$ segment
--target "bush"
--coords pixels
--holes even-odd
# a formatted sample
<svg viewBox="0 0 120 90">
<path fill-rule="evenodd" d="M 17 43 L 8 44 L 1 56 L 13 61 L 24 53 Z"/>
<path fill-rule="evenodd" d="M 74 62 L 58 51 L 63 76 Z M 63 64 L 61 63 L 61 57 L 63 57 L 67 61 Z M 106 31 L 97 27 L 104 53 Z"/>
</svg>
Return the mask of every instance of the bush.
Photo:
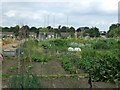
<svg viewBox="0 0 120 90">
<path fill-rule="evenodd" d="M 47 40 L 43 41 L 42 40 L 39 44 L 39 46 L 44 47 L 42 48 L 47 49 L 51 48 L 51 45 L 49 41 Z"/>
<path fill-rule="evenodd" d="M 82 58 L 87 57 L 95 57 L 96 55 L 96 51 L 92 49 L 87 49 L 89 50 L 84 50 L 81 52 Z"/>
<path fill-rule="evenodd" d="M 117 49 L 118 49 L 119 44 L 117 40 L 113 39 L 107 39 L 105 40 L 98 40 L 94 43 L 93 44 L 93 48 L 96 49 L 109 50 L 113 50 L 114 48 L 114 50 Z"/>
<path fill-rule="evenodd" d="M 103 40 L 99 41 L 101 40 L 98 41 L 94 44 L 93 49 L 102 49 L 107 50 L 105 49 L 110 49 L 110 45 L 106 43 L 108 42 L 105 40 Z"/>
<path fill-rule="evenodd" d="M 39 62 L 47 62 L 47 57 L 43 55 L 35 55 L 33 56 L 32 57 L 32 61 Z"/>
<path fill-rule="evenodd" d="M 50 43 L 54 46 L 68 46 L 69 44 L 67 43 L 69 43 L 67 39 L 54 39 L 56 40 L 51 40 Z"/>
</svg>

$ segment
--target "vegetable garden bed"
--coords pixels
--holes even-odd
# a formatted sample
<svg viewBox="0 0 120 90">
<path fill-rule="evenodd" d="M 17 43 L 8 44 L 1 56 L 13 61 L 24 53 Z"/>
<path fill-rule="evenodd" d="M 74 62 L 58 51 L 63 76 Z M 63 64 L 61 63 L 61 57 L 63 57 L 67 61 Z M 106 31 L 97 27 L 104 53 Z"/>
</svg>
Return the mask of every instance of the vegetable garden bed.
<svg viewBox="0 0 120 90">
<path fill-rule="evenodd" d="M 99 39 L 93 40 L 88 40 L 81 39 L 77 41 L 68 39 L 70 40 L 65 39 L 65 40 L 58 39 L 56 40 L 47 40 L 41 41 L 37 43 L 31 40 L 26 42 L 22 45 L 21 45 L 24 50 L 24 54 L 22 56 L 18 57 L 18 61 L 16 57 L 15 56 L 14 60 L 4 60 L 3 63 L 3 84 L 9 86 L 7 85 L 11 80 L 9 76 L 10 75 L 16 75 L 20 74 L 27 75 L 35 75 L 39 76 L 40 82 L 42 87 L 55 88 L 63 88 L 67 87 L 76 88 L 89 88 L 88 80 L 88 73 L 91 74 L 92 80 L 94 84 L 94 88 L 109 88 L 109 86 L 107 82 L 116 83 L 114 84 L 109 84 L 114 86 L 110 86 L 115 88 L 119 86 L 120 81 L 119 76 L 120 78 L 119 67 L 119 52 L 118 54 L 119 48 L 117 47 L 119 42 L 112 40 L 114 41 L 105 40 L 101 40 L 99 44 Z M 82 52 L 68 52 L 66 48 L 70 46 L 68 45 L 73 41 L 78 43 L 82 43 L 83 42 L 87 44 L 91 44 L 91 46 L 87 47 L 88 46 L 81 47 Z M 103 46 L 105 45 L 99 46 L 102 44 L 106 44 L 105 42 L 110 45 L 106 45 L 106 47 Z M 101 81 L 104 83 L 101 83 L 100 87 L 98 86 Z M 87 78 L 83 78 L 83 77 L 87 77 Z M 110 48 L 105 48 L 108 47 Z M 77 78 L 80 77 L 82 78 Z M 98 83 L 95 82 L 97 81 Z"/>
</svg>

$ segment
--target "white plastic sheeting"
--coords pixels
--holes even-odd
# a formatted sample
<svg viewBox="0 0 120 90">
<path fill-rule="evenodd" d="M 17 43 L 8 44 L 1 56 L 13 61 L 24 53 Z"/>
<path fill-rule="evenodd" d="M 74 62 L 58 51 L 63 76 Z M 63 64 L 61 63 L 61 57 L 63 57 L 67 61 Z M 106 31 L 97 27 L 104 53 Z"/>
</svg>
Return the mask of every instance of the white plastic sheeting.
<svg viewBox="0 0 120 90">
<path fill-rule="evenodd" d="M 69 47 L 68 50 L 69 51 L 77 51 L 81 52 L 81 49 L 76 47 L 76 48 Z"/>
<path fill-rule="evenodd" d="M 70 48 L 69 46 L 68 51 L 74 51 L 74 50 L 71 46 Z"/>
</svg>

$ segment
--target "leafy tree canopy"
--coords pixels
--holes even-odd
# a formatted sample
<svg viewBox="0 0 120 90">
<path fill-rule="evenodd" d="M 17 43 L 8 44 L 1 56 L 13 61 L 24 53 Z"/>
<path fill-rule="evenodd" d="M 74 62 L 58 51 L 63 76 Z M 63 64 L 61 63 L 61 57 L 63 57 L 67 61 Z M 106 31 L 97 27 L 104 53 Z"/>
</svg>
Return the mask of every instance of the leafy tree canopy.
<svg viewBox="0 0 120 90">
<path fill-rule="evenodd" d="M 107 33 L 107 37 L 120 37 L 120 24 L 118 22 L 117 24 L 113 24 L 109 27 L 109 31 Z"/>
</svg>

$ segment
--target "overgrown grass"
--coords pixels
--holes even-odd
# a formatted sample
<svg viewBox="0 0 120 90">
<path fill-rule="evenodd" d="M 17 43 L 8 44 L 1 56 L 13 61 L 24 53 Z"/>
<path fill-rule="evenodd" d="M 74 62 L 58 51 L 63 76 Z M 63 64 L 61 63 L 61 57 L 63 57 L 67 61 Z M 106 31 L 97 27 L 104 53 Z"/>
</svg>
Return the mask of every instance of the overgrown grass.
<svg viewBox="0 0 120 90">
<path fill-rule="evenodd" d="M 45 62 L 50 59 L 51 59 L 51 55 L 50 57 L 49 53 L 45 53 L 45 51 L 43 47 L 39 46 L 40 45 L 36 42 L 32 40 L 30 40 L 28 41 L 23 44 L 24 54 L 21 59 L 22 59 L 26 61 L 30 61 L 41 62 Z"/>
</svg>

